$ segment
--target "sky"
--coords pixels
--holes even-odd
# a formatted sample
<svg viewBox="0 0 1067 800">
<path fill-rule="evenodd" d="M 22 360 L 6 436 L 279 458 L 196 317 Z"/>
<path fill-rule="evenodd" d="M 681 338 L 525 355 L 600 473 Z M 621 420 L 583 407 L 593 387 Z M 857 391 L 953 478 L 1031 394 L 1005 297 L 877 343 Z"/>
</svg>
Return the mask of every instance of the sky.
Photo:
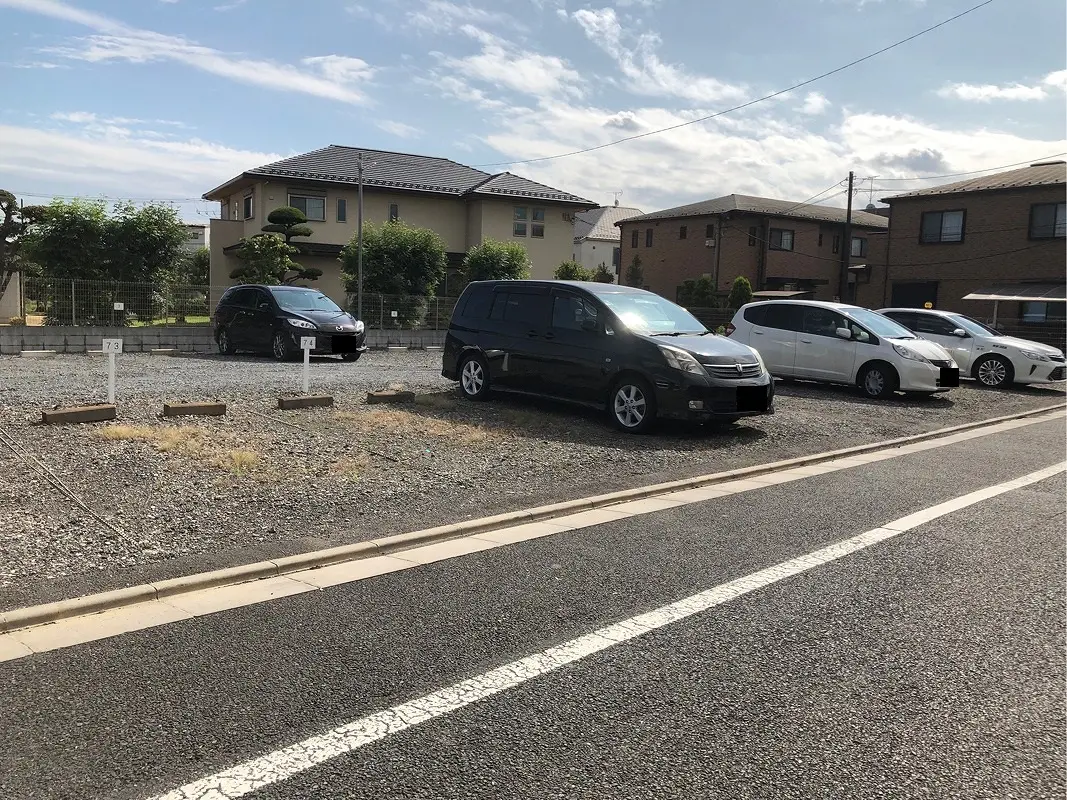
<svg viewBox="0 0 1067 800">
<path fill-rule="evenodd" d="M 332 144 L 442 156 L 492 173 L 510 171 L 605 205 L 615 201 L 647 212 L 737 192 L 801 202 L 819 193 L 819 202 L 844 205 L 843 179 L 856 172 L 858 205 L 941 181 L 915 178 L 985 170 L 1067 153 L 1067 9 L 1061 0 L 997 0 L 895 49 L 789 92 L 703 122 L 696 120 L 785 89 L 893 44 L 978 4 L 977 0 L 322 0 L 0 0 L 0 185 L 29 203 L 73 196 L 175 201 L 189 222 L 217 215 L 217 205 L 197 198 L 248 168 Z M 680 125 L 673 130 L 602 148 L 622 138 Z M 594 147 L 594 152 L 559 158 L 550 157 Z"/>
</svg>

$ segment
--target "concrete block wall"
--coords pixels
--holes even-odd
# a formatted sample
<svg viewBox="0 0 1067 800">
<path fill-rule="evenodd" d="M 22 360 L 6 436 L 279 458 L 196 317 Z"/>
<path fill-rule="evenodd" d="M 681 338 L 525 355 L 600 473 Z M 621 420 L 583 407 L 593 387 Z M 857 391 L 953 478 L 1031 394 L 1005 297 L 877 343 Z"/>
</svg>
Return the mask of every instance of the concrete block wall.
<svg viewBox="0 0 1067 800">
<path fill-rule="evenodd" d="M 182 352 L 198 353 L 214 351 L 215 347 L 212 330 L 209 326 L 180 326 L 132 328 L 128 327 L 58 327 L 9 326 L 0 328 L 0 354 L 17 354 L 23 350 L 54 350 L 61 353 L 80 353 L 101 349 L 103 338 L 122 338 L 124 352 L 147 352 L 154 349 L 174 348 Z"/>
</svg>

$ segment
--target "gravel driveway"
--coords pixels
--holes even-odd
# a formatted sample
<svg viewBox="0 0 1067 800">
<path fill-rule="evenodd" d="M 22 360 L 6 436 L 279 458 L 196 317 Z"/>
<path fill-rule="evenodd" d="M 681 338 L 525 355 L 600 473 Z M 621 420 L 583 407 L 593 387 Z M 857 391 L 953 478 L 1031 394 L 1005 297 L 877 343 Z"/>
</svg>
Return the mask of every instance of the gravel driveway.
<svg viewBox="0 0 1067 800">
<path fill-rule="evenodd" d="M 533 505 L 895 437 L 1063 402 L 1063 387 L 983 391 L 970 384 L 930 400 L 867 401 L 848 389 L 779 382 L 778 413 L 725 428 L 668 425 L 652 436 L 635 437 L 614 431 L 599 414 L 540 401 L 500 397 L 484 404 L 466 403 L 440 375 L 438 352 L 372 352 L 353 365 L 322 358 L 312 363 L 312 392 L 334 393 L 336 408 L 282 413 L 275 409 L 278 393 L 299 393 L 301 366 L 252 358 L 120 356 L 118 391 L 121 420 L 109 424 L 57 427 L 35 425 L 43 407 L 104 400 L 107 363 L 100 356 L 63 356 L 47 361 L 0 357 L 0 426 L 115 529 L 103 524 L 46 481 L 38 467 L 0 445 L 0 609 L 437 525 Z M 220 398 L 230 404 L 227 417 L 163 422 L 157 418 L 162 401 Z M 406 408 L 365 405 L 366 391 L 397 384 L 420 393 L 417 405 Z"/>
</svg>

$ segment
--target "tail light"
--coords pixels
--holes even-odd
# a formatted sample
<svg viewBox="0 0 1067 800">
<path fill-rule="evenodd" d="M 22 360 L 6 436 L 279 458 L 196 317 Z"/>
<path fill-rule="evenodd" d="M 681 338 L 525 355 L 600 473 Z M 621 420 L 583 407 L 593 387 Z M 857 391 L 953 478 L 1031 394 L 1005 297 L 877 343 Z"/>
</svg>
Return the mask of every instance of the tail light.
<svg viewBox="0 0 1067 800">
<path fill-rule="evenodd" d="M 735 326 L 731 323 L 727 323 L 725 327 L 725 335 L 728 337 L 732 335 L 736 330 Z"/>
</svg>

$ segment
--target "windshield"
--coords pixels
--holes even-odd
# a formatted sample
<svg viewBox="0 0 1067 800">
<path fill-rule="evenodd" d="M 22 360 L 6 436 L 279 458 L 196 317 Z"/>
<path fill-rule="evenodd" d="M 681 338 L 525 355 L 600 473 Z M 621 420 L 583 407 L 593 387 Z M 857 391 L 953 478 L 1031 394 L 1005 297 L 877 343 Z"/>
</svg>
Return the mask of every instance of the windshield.
<svg viewBox="0 0 1067 800">
<path fill-rule="evenodd" d="M 339 313 L 343 313 L 339 306 L 321 292 L 316 290 L 295 290 L 288 289 L 280 291 L 274 291 L 273 294 L 279 305 L 283 310 L 292 312 L 309 311 L 319 311 Z"/>
<path fill-rule="evenodd" d="M 958 314 L 951 314 L 947 316 L 953 323 L 957 324 L 966 331 L 973 336 L 1001 336 L 1003 334 L 995 329 L 966 316 Z"/>
<path fill-rule="evenodd" d="M 706 332 L 705 326 L 689 312 L 677 305 L 659 296 L 649 293 L 598 292 L 599 299 L 613 312 L 626 327 L 634 332 L 653 335 L 676 334 L 686 333 L 701 334 Z"/>
<path fill-rule="evenodd" d="M 854 320 L 879 337 L 894 339 L 914 339 L 919 338 L 908 329 L 891 319 L 871 310 L 858 308 L 849 308 L 846 313 Z"/>
</svg>

